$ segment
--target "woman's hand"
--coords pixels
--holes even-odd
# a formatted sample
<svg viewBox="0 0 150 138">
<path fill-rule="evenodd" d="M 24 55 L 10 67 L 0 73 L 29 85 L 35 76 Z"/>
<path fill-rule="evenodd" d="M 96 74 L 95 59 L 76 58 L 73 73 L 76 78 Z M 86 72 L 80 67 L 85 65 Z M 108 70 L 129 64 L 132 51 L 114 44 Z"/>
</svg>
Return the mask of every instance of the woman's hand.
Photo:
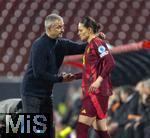
<svg viewBox="0 0 150 138">
<path fill-rule="evenodd" d="M 93 82 L 89 88 L 89 92 L 95 92 L 100 86 L 103 79 L 100 75 L 96 80 L 97 81 Z"/>
</svg>

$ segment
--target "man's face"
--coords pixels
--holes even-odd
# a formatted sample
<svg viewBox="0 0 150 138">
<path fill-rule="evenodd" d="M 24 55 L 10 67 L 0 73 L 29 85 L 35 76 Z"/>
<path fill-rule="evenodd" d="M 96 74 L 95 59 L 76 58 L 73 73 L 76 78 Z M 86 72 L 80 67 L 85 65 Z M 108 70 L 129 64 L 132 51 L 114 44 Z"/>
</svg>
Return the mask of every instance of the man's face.
<svg viewBox="0 0 150 138">
<path fill-rule="evenodd" d="M 85 26 L 81 23 L 79 23 L 78 26 L 78 34 L 81 40 L 83 41 L 84 39 L 86 42 L 89 37 L 89 34 L 90 32 L 88 28 L 84 27 Z"/>
<path fill-rule="evenodd" d="M 55 23 L 51 25 L 49 29 L 49 30 L 51 34 L 54 38 L 62 37 L 64 30 L 64 22 L 61 20 L 57 20 L 54 22 Z"/>
<path fill-rule="evenodd" d="M 127 99 L 129 95 L 126 93 L 121 92 L 120 97 L 122 102 L 125 103 L 126 103 Z"/>
</svg>

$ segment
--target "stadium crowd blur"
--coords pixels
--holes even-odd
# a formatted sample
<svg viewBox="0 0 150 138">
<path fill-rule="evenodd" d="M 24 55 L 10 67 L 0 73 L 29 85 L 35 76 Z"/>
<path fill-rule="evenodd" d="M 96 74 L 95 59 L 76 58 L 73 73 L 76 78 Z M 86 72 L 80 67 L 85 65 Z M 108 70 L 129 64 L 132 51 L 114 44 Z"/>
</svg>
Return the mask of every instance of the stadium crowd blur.
<svg viewBox="0 0 150 138">
<path fill-rule="evenodd" d="M 113 96 L 111 96 L 109 104 L 108 117 L 108 129 L 112 137 L 113 138 L 149 138 L 150 136 L 150 78 L 146 78 L 146 79 L 139 81 L 135 86 L 127 85 L 120 86 L 113 89 Z M 68 96 L 65 103 L 61 103 L 57 109 L 59 109 L 58 110 L 54 112 L 56 128 L 57 137 L 60 138 L 74 138 L 75 136 L 74 128 L 76 123 L 77 117 L 81 103 L 81 97 L 82 99 L 80 87 L 77 89 L 73 87 L 71 87 L 71 88 L 68 92 Z M 93 130 L 90 130 L 89 134 L 90 138 L 94 138 L 96 137 Z"/>
</svg>

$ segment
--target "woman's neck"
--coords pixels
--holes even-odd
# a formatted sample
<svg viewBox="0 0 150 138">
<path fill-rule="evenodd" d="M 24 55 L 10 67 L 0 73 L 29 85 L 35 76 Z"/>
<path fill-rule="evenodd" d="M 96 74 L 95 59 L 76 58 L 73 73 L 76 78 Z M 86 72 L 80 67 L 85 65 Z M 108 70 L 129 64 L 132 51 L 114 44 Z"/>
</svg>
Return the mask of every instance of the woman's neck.
<svg viewBox="0 0 150 138">
<path fill-rule="evenodd" d="M 88 41 L 87 39 L 88 43 L 90 43 L 92 39 L 96 37 L 96 35 L 95 34 L 91 34 L 88 39 Z"/>
</svg>

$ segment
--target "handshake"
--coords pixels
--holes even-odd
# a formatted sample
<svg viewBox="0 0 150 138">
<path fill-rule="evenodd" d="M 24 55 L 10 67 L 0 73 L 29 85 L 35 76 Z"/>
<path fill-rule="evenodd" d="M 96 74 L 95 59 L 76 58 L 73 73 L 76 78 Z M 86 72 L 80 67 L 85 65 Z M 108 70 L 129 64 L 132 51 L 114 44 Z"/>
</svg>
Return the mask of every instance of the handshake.
<svg viewBox="0 0 150 138">
<path fill-rule="evenodd" d="M 75 80 L 75 75 L 71 73 L 62 72 L 64 73 L 61 73 L 61 75 L 63 78 L 63 82 L 69 82 Z"/>
</svg>

